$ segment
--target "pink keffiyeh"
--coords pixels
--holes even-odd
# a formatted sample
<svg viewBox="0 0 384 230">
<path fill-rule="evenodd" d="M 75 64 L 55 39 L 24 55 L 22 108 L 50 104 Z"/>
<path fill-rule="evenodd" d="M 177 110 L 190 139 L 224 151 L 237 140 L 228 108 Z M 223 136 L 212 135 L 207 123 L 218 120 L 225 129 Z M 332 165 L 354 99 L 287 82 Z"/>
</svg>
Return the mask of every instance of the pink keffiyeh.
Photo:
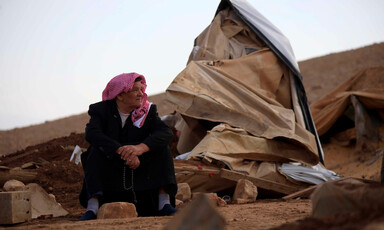
<svg viewBox="0 0 384 230">
<path fill-rule="evenodd" d="M 143 87 L 142 90 L 143 96 L 142 101 L 142 105 L 138 108 L 133 111 L 131 115 L 132 121 L 136 127 L 142 127 L 145 121 L 147 114 L 152 103 L 147 102 L 147 94 L 145 93 L 146 85 L 145 77 L 142 75 L 132 72 L 134 73 L 124 73 L 116 76 L 109 81 L 107 85 L 102 94 L 102 101 L 115 99 L 117 95 L 123 92 L 127 92 L 131 91 L 134 84 L 136 78 L 141 77 L 141 82 Z"/>
</svg>

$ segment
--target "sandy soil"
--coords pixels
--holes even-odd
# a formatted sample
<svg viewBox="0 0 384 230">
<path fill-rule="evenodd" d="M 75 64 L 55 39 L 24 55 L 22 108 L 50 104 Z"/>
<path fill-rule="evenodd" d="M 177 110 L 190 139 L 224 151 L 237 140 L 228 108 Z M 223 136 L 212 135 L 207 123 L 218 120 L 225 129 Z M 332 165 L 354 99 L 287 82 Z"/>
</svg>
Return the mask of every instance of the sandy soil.
<svg viewBox="0 0 384 230">
<path fill-rule="evenodd" d="M 10 229 L 54 229 L 59 228 L 66 229 L 71 228 L 94 229 L 116 228 L 123 229 L 162 229 L 173 217 L 144 217 L 122 220 L 98 220 L 87 222 L 76 222 L 85 210 L 79 203 L 78 198 L 82 183 L 83 172 L 81 166 L 68 161 L 76 144 L 85 149 L 89 145 L 84 139 L 84 134 L 73 134 L 69 136 L 55 139 L 38 145 L 28 147 L 24 150 L 1 158 L 1 165 L 11 167 L 19 167 L 28 162 L 36 162 L 37 168 L 28 170 L 37 172 L 38 176 L 34 182 L 42 186 L 46 191 L 55 195 L 57 201 L 70 213 L 66 216 L 54 218 L 48 217 L 31 220 L 30 222 L 7 226 L 1 226 Z M 295 199 L 286 201 L 282 199 L 264 199 L 248 204 L 229 204 L 223 207 L 218 207 L 218 211 L 225 219 L 228 229 L 300 229 L 304 226 L 309 229 L 321 229 L 333 227 L 340 229 L 358 229 L 371 223 L 384 222 L 382 215 L 373 214 L 369 216 L 339 216 L 332 219 L 319 220 L 310 217 L 312 207 L 310 199 Z M 341 147 L 334 143 L 324 144 L 324 148 L 328 162 L 338 162 L 338 164 L 328 163 L 331 169 L 344 176 L 352 176 L 360 178 L 367 178 L 379 181 L 380 175 L 381 157 L 372 163 L 372 159 L 375 159 L 375 154 L 371 153 L 364 157 L 350 156 L 349 152 L 354 151 L 353 146 Z M 364 167 L 369 162 L 376 167 Z M 180 207 L 181 212 L 188 203 Z M 353 220 L 353 225 L 345 225 Z"/>
<path fill-rule="evenodd" d="M 276 200 L 263 200 L 252 204 L 234 205 L 226 205 L 228 206 L 218 208 L 219 213 L 226 219 L 226 229 L 231 230 L 267 229 L 277 227 L 282 224 L 289 223 L 302 218 L 307 217 L 311 209 L 311 206 L 308 200 L 295 200 L 287 202 Z M 39 220 L 17 226 L 6 228 L 9 229 L 49 229 L 47 228 L 58 229 L 80 228 L 83 229 L 146 229 L 150 230 L 161 229 L 173 218 L 177 218 L 177 216 L 173 217 L 141 217 L 121 220 L 117 219 L 109 220 L 98 220 L 83 222 L 76 222 L 75 219 L 66 219 L 58 218 L 54 220 Z"/>
<path fill-rule="evenodd" d="M 69 162 L 74 146 L 78 145 L 83 148 L 87 147 L 88 143 L 84 141 L 84 134 L 71 134 L 70 136 L 56 139 L 35 146 L 31 146 L 26 149 L 2 158 L 2 165 L 10 167 L 19 167 L 28 162 L 37 162 L 39 166 L 35 169 L 30 169 L 39 173 L 35 182 L 42 186 L 46 191 L 55 195 L 57 202 L 61 204 L 69 213 L 66 217 L 34 219 L 29 222 L 6 227 L 10 229 L 17 229 L 72 228 L 97 229 L 112 228 L 115 226 L 120 229 L 161 229 L 169 222 L 172 217 L 146 217 L 136 218 L 129 220 L 98 220 L 85 223 L 75 221 L 82 215 L 85 209 L 79 205 L 78 197 L 82 182 L 83 172 L 81 166 Z M 310 216 L 311 207 L 311 203 L 309 199 L 285 201 L 281 199 L 272 199 L 268 200 L 264 199 L 251 204 L 229 204 L 224 207 L 218 207 L 219 212 L 225 219 L 229 229 L 267 229 Z M 179 209 L 182 210 L 186 204 Z M 66 176 L 63 177 L 64 172 Z"/>
</svg>

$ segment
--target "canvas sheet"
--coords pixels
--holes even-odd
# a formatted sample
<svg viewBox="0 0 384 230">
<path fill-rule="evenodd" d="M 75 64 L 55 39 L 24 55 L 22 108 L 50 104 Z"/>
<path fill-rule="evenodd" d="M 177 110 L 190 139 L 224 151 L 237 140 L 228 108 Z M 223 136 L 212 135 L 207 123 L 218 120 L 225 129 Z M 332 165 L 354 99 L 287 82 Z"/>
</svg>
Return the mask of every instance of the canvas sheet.
<svg viewBox="0 0 384 230">
<path fill-rule="evenodd" d="M 189 158 L 200 155 L 207 156 L 225 162 L 230 168 L 240 172 L 241 171 L 245 171 L 249 174 L 251 174 L 250 170 L 242 169 L 239 166 L 243 159 L 258 161 L 291 162 L 289 161 L 308 162 L 315 163 L 317 160 L 316 156 L 306 149 L 301 147 L 300 145 L 289 143 L 283 141 L 258 137 L 248 134 L 245 130 L 238 128 L 234 128 L 225 124 L 221 124 L 212 129 L 199 143 L 191 152 Z M 237 158 L 231 161 L 228 157 Z"/>
<path fill-rule="evenodd" d="M 245 173 L 252 177 L 266 180 L 293 187 L 297 187 L 298 190 L 306 188 L 309 184 L 295 181 L 281 174 L 279 170 L 279 164 L 272 162 L 268 162 L 244 161 L 244 159 L 212 154 L 206 154 L 216 160 L 220 160 L 228 165 L 230 169 L 239 172 Z M 236 181 L 233 181 L 222 178 L 217 174 L 215 173 L 211 175 L 207 174 L 197 173 L 192 170 L 181 171 L 177 170 L 176 177 L 178 183 L 188 183 L 192 192 L 218 192 L 232 188 L 236 185 Z M 178 168 L 182 166 L 189 165 L 193 167 L 196 163 L 190 160 L 175 160 L 175 167 Z M 201 168 L 209 170 L 216 167 L 212 165 L 208 167 L 202 163 Z M 217 166 L 215 170 L 220 170 Z"/>
<path fill-rule="evenodd" d="M 174 104 L 177 112 L 181 114 L 185 122 L 182 128 L 178 149 L 181 154 L 192 150 L 193 154 L 208 154 L 217 158 L 230 157 L 244 159 L 285 162 L 290 161 L 298 161 L 315 166 L 319 162 L 317 145 L 314 135 L 306 130 L 301 113 L 297 100 L 297 95 L 291 92 L 296 90 L 293 81 L 293 75 L 289 68 L 263 43 L 256 36 L 234 12 L 228 8 L 219 12 L 209 26 L 197 37 L 186 68 L 177 76 L 168 88 L 166 92 L 168 100 Z M 228 125 L 226 129 L 212 131 L 203 128 L 199 122 L 203 120 Z M 232 131 L 234 127 L 242 129 L 243 132 Z"/>
<path fill-rule="evenodd" d="M 254 136 L 271 140 L 278 138 L 280 142 L 297 146 L 311 155 L 301 160 L 309 164 L 317 164 L 318 159 L 315 139 L 313 135 L 296 122 L 295 113 L 291 108 L 286 108 L 276 100 L 276 92 L 279 88 L 283 74 L 276 58 L 270 50 L 262 50 L 238 59 L 221 61 L 218 65 L 212 65 L 208 62 L 202 61 L 193 61 L 174 80 L 167 90 L 167 98 L 176 105 L 176 110 L 183 115 L 192 118 L 224 123 L 244 129 Z M 283 86 L 290 88 L 289 84 Z"/>
<path fill-rule="evenodd" d="M 186 68 L 177 76 L 168 88 L 166 92 L 168 100 L 174 104 L 176 111 L 182 115 L 183 121 L 177 125 L 181 134 L 177 148 L 181 154 L 191 151 L 190 157 L 195 156 L 206 156 L 224 162 L 230 169 L 241 172 L 257 177 L 267 177 L 271 180 L 283 183 L 292 183 L 276 171 L 275 162 L 285 162 L 296 161 L 311 165 L 315 165 L 319 162 L 318 151 L 314 135 L 306 130 L 298 101 L 292 72 L 266 45 L 257 38 L 255 33 L 229 8 L 219 12 L 209 26 L 197 37 Z M 209 121 L 221 124 L 212 129 L 207 129 L 200 121 Z M 197 186 L 203 186 L 203 182 L 196 182 Z M 244 159 L 252 163 L 244 164 Z"/>
<path fill-rule="evenodd" d="M 370 68 L 363 70 L 342 84 L 333 91 L 312 105 L 311 110 L 316 127 L 319 135 L 323 135 L 334 125 L 338 118 L 342 116 L 347 108 L 351 103 L 351 95 L 354 95 L 361 104 L 367 109 L 375 109 L 384 110 L 384 67 L 377 67 L 375 68 Z"/>
<path fill-rule="evenodd" d="M 299 68 L 295 56 L 289 41 L 280 30 L 261 14 L 250 4 L 246 1 L 242 0 L 230 0 L 231 4 L 236 8 L 249 23 L 253 25 L 257 25 L 257 29 L 263 34 L 276 49 L 279 52 L 287 59 L 292 67 L 296 73 L 300 73 Z"/>
</svg>

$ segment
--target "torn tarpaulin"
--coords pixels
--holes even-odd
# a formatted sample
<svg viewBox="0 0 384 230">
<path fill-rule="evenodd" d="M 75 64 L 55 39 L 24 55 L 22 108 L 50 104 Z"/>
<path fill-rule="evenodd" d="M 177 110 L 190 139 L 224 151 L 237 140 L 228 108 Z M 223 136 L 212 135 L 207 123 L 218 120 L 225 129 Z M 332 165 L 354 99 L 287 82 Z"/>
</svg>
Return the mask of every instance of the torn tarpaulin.
<svg viewBox="0 0 384 230">
<path fill-rule="evenodd" d="M 328 181 L 339 179 L 341 177 L 332 171 L 324 168 L 319 165 L 320 164 L 313 166 L 303 166 L 302 164 L 296 163 L 283 163 L 279 169 L 280 172 L 284 175 L 294 180 L 299 181 L 300 181 L 312 184 L 319 184 Z"/>
</svg>

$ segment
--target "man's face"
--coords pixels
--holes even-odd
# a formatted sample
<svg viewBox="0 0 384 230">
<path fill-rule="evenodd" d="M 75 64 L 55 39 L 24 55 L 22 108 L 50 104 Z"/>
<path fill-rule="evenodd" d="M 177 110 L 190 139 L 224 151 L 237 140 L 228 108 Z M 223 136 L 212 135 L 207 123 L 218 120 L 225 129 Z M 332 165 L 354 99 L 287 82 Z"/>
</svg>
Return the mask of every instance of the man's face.
<svg viewBox="0 0 384 230">
<path fill-rule="evenodd" d="M 118 100 L 122 102 L 127 108 L 130 107 L 133 109 L 135 109 L 141 106 L 142 102 L 143 93 L 142 90 L 143 87 L 141 81 L 137 81 L 139 82 L 135 82 L 133 86 L 131 91 L 127 92 L 128 93 L 123 92 L 117 96 Z"/>
</svg>

